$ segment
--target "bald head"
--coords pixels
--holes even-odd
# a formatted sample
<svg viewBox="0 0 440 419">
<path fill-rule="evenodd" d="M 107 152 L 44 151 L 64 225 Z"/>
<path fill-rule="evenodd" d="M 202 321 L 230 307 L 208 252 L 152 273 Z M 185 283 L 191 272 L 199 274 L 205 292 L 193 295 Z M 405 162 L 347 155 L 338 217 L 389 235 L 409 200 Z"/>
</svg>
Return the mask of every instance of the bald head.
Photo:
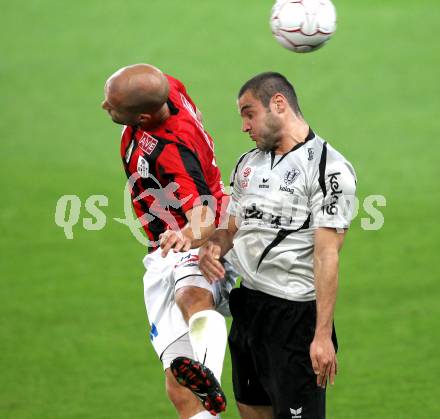
<svg viewBox="0 0 440 419">
<path fill-rule="evenodd" d="M 136 113 L 153 113 L 159 110 L 168 99 L 169 89 L 169 84 L 165 75 L 157 68 L 151 65 L 145 64 L 137 64 L 122 68 L 113 74 L 107 81 L 105 86 L 107 98 L 113 103 L 129 112 Z"/>
</svg>

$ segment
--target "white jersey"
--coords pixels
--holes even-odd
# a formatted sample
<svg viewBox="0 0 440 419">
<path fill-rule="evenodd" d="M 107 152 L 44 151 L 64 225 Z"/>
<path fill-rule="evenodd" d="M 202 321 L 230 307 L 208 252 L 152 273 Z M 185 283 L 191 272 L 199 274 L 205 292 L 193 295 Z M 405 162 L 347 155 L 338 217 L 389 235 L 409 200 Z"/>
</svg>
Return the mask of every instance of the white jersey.
<svg viewBox="0 0 440 419">
<path fill-rule="evenodd" d="M 348 229 L 353 215 L 356 184 L 356 176 L 352 165 L 338 152 L 310 130 L 305 142 L 297 145 L 285 155 L 276 155 L 272 152 L 265 152 L 255 149 L 243 155 L 239 160 L 231 177 L 232 195 L 227 212 L 236 217 L 239 228 L 234 238 L 234 246 L 231 260 L 241 275 L 243 285 L 254 290 L 258 290 L 277 297 L 297 301 L 307 301 L 315 299 L 313 264 L 314 232 L 318 227 L 328 227 L 340 229 Z"/>
</svg>

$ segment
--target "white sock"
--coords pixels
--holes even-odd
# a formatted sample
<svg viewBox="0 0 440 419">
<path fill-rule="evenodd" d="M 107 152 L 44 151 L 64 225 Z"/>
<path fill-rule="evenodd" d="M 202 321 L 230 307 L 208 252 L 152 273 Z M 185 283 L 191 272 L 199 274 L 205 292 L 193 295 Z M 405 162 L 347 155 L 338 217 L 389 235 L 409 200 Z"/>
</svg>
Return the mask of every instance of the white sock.
<svg viewBox="0 0 440 419">
<path fill-rule="evenodd" d="M 189 320 L 189 335 L 190 341 L 196 360 L 204 364 L 212 371 L 220 383 L 227 340 L 227 331 L 225 319 L 221 314 L 214 310 L 204 310 L 193 314 Z"/>
<path fill-rule="evenodd" d="M 220 419 L 220 415 L 216 415 L 216 416 L 211 415 L 208 411 L 203 411 L 189 418 L 192 419 Z"/>
</svg>

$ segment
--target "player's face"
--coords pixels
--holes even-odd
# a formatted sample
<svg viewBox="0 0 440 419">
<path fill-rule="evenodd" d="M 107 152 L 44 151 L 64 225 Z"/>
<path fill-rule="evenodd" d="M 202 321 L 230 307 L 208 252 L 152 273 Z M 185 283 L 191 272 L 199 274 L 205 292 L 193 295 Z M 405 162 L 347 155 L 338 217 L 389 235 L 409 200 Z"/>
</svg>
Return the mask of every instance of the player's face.
<svg viewBox="0 0 440 419">
<path fill-rule="evenodd" d="M 281 131 L 282 123 L 279 117 L 271 110 L 272 104 L 270 104 L 270 108 L 268 109 L 264 107 L 260 100 L 256 99 L 250 91 L 247 91 L 239 98 L 238 103 L 239 110 L 242 120 L 242 131 L 248 133 L 253 141 L 255 141 L 258 148 L 263 151 L 267 151 L 276 150 L 281 140 Z"/>
<path fill-rule="evenodd" d="M 139 115 L 129 112 L 122 107 L 118 98 L 111 94 L 109 90 L 108 84 L 106 84 L 105 89 L 105 98 L 101 105 L 103 109 L 107 111 L 113 122 L 123 125 L 137 125 L 138 123 Z"/>
</svg>

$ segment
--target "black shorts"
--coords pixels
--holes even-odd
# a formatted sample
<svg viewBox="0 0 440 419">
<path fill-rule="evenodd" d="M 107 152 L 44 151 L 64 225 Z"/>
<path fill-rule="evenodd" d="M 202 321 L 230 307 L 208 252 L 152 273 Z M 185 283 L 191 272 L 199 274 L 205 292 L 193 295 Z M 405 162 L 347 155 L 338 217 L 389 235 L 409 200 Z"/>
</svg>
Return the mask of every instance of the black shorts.
<svg viewBox="0 0 440 419">
<path fill-rule="evenodd" d="M 325 418 L 325 390 L 317 386 L 316 379 L 312 366 L 309 351 L 314 335 L 316 318 L 316 301 L 304 302 L 296 302 L 278 298 L 260 292 L 241 287 L 233 290 L 230 295 L 230 307 L 233 320 L 229 336 L 229 343 L 232 363 L 234 395 L 237 401 L 247 405 L 271 405 L 275 419 L 320 419 Z M 333 342 L 337 350 L 337 344 L 335 331 L 333 327 Z"/>
</svg>

